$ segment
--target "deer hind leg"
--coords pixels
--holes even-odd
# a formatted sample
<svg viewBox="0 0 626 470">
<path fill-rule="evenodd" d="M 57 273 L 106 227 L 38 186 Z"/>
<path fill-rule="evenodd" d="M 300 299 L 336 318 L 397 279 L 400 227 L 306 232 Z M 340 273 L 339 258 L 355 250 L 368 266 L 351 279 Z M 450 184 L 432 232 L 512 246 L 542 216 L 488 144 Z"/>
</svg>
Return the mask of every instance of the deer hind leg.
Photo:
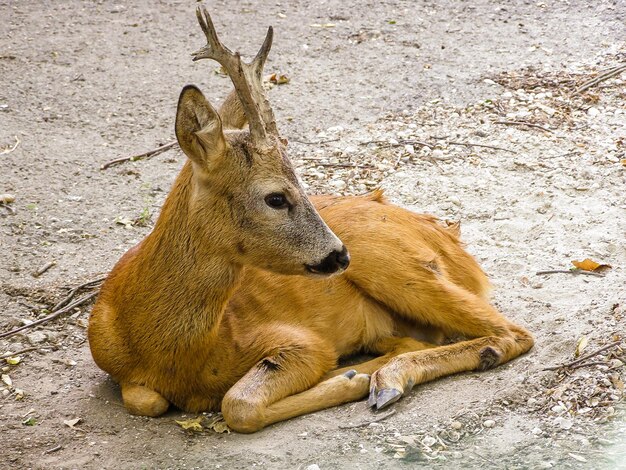
<svg viewBox="0 0 626 470">
<path fill-rule="evenodd" d="M 166 412 L 169 406 L 169 402 L 157 392 L 144 386 L 126 383 L 122 383 L 121 388 L 124 405 L 130 414 L 141 416 L 157 417 Z"/>
<path fill-rule="evenodd" d="M 394 266 L 387 266 L 386 272 L 369 273 L 361 278 L 356 270 L 352 272 L 353 282 L 377 300 L 387 305 L 401 316 L 422 324 L 432 325 L 442 330 L 448 335 L 461 335 L 472 339 L 454 344 L 421 351 L 403 353 L 393 358 L 372 376 L 369 404 L 381 409 L 398 399 L 415 385 L 457 372 L 488 369 L 508 361 L 528 351 L 534 344 L 533 338 L 527 330 L 511 322 L 479 296 L 451 282 L 438 272 L 415 261 L 409 270 L 406 265 L 396 267 L 396 271 L 390 271 Z M 369 279 L 386 279 L 388 283 L 384 286 Z"/>
<path fill-rule="evenodd" d="M 372 346 L 368 348 L 368 352 L 376 354 L 380 354 L 380 356 L 364 362 L 341 368 L 336 369 L 327 373 L 324 377 L 326 379 L 345 374 L 351 370 L 355 370 L 359 373 L 368 374 L 372 374 L 390 361 L 394 357 L 404 353 L 437 347 L 435 344 L 419 341 L 409 337 L 386 337 L 378 340 Z"/>
<path fill-rule="evenodd" d="M 313 333 L 287 327 L 281 344 L 277 342 L 276 327 L 272 330 L 273 340 L 271 350 L 244 375 L 225 395 L 221 407 L 225 422 L 235 431 L 249 433 L 257 431 L 271 424 L 301 415 L 363 398 L 367 395 L 369 388 L 369 376 L 351 371 L 343 375 L 318 383 L 326 371 L 334 367 L 337 357 L 331 345 Z"/>
</svg>

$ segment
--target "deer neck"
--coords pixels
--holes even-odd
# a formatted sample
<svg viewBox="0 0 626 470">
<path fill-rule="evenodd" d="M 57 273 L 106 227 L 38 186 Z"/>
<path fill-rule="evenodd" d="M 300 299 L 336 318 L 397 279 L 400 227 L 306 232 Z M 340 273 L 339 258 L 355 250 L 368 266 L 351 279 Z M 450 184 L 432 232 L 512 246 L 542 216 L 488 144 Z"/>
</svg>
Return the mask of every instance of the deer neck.
<svg viewBox="0 0 626 470">
<path fill-rule="evenodd" d="M 211 331 L 216 331 L 227 303 L 239 283 L 242 266 L 231 259 L 224 248 L 211 240 L 211 227 L 205 225 L 219 219 L 218 214 L 207 213 L 205 208 L 201 215 L 202 221 L 194 213 L 191 202 L 194 191 L 192 166 L 188 161 L 181 171 L 163 207 L 153 231 L 142 243 L 141 252 L 150 262 L 142 264 L 143 270 L 142 277 L 154 296 L 158 297 L 159 315 L 168 317 L 168 330 L 179 334 L 183 330 L 190 332 L 185 336 L 205 335 Z M 172 322 L 177 323 L 177 328 L 172 329 Z"/>
</svg>

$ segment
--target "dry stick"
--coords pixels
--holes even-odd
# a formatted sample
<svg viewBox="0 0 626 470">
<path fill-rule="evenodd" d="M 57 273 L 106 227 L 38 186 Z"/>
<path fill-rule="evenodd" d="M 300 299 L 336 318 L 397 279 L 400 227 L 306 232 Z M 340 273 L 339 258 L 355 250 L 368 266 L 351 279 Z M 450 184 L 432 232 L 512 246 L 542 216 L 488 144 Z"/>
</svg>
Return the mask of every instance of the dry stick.
<svg viewBox="0 0 626 470">
<path fill-rule="evenodd" d="M 56 452 L 57 451 L 62 449 L 62 446 L 60 445 L 58 445 L 50 449 L 44 451 L 43 453 L 44 455 Z"/>
<path fill-rule="evenodd" d="M 179 143 L 175 140 L 156 148 L 141 154 L 133 156 L 116 159 L 103 164 L 100 168 L 102 171 L 112 166 L 129 161 L 135 161 L 141 159 L 150 157 L 155 156 L 168 150 L 172 148 Z"/>
<path fill-rule="evenodd" d="M 69 294 L 52 308 L 52 312 L 54 312 L 68 304 L 71 301 L 78 291 L 84 288 L 92 288 L 103 282 L 105 280 L 105 276 L 97 279 L 84 283 L 72 289 Z"/>
<path fill-rule="evenodd" d="M 34 272 L 32 273 L 33 277 L 39 277 L 51 268 L 57 265 L 56 261 L 51 261 L 40 268 Z"/>
<path fill-rule="evenodd" d="M 626 64 L 620 65 L 622 66 L 617 66 L 586 82 L 578 88 L 573 92 L 572 96 L 579 94 L 597 85 L 602 82 L 620 74 L 626 70 Z"/>
<path fill-rule="evenodd" d="M 613 342 L 576 360 L 562 365 L 545 368 L 542 370 L 557 370 L 563 368 L 569 368 L 577 365 L 607 350 L 620 345 L 622 343 L 622 339 L 617 341 Z"/>
<path fill-rule="evenodd" d="M 466 142 L 448 141 L 444 141 L 449 145 L 458 145 L 472 147 L 479 147 L 492 149 L 504 151 L 516 154 L 517 152 L 510 149 L 494 146 L 482 144 L 470 143 Z"/>
<path fill-rule="evenodd" d="M 495 121 L 492 123 L 496 124 L 509 125 L 515 125 L 532 127 L 537 128 L 549 133 L 554 133 L 554 131 L 541 125 L 523 121 Z"/>
<path fill-rule="evenodd" d="M 316 142 L 312 141 L 307 141 L 291 138 L 292 139 L 288 139 L 288 141 L 295 142 L 303 144 L 312 145 L 319 145 L 329 143 L 336 142 L 340 140 L 339 138 L 332 139 L 319 141 Z"/>
<path fill-rule="evenodd" d="M 8 337 L 18 333 L 22 331 L 50 321 L 58 317 L 91 300 L 97 296 L 98 292 L 93 292 L 95 293 L 90 294 L 47 316 L 41 319 L 40 319 L 16 329 L 0 334 L 0 338 Z"/>
<path fill-rule="evenodd" d="M 6 147 L 0 154 L 1 155 L 9 154 L 10 153 L 17 149 L 21 141 L 20 140 L 17 136 L 14 136 L 14 137 L 16 141 L 14 145 Z"/>
<path fill-rule="evenodd" d="M 609 368 L 609 370 L 613 370 L 624 366 L 625 364 L 623 363 L 619 365 L 615 366 L 611 366 L 605 362 L 598 361 L 594 361 L 596 362 L 593 362 L 578 364 L 574 366 L 571 366 L 568 368 L 572 370 L 584 367 L 588 367 L 596 365 L 603 365 Z"/>
<path fill-rule="evenodd" d="M 534 274 L 538 275 L 561 274 L 569 274 L 580 275 L 578 274 L 600 277 L 606 277 L 602 274 L 588 271 L 573 269 L 571 270 L 551 270 L 539 271 Z"/>
<path fill-rule="evenodd" d="M 23 354 L 34 351 L 39 349 L 39 347 L 31 347 L 29 348 L 23 349 L 18 351 L 14 353 L 10 353 L 0 356 L 0 360 L 3 360 L 8 358 L 17 356 L 21 354 Z"/>
<path fill-rule="evenodd" d="M 350 429 L 368 426 L 369 425 L 373 423 L 376 423 L 388 418 L 396 413 L 396 412 L 395 408 L 389 412 L 383 415 L 377 417 L 371 420 L 356 424 L 352 425 L 340 425 L 339 428 L 342 429 Z"/>
<path fill-rule="evenodd" d="M 0 207 L 4 207 L 11 215 L 15 215 L 16 214 L 16 210 L 7 203 L 1 202 L 0 203 Z"/>
</svg>

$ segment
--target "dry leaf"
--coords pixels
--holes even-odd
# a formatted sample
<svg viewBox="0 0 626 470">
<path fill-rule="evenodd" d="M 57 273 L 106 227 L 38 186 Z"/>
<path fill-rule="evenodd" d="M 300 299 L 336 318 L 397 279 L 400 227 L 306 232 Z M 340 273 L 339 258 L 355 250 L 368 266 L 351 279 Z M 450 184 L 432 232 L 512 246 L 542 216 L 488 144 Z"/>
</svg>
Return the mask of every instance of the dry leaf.
<svg viewBox="0 0 626 470">
<path fill-rule="evenodd" d="M 273 84 L 280 85 L 287 84 L 291 81 L 290 80 L 286 75 L 279 75 L 275 73 L 269 77 L 269 82 Z"/>
<path fill-rule="evenodd" d="M 623 393 L 625 387 L 624 382 L 623 382 L 618 374 L 612 374 L 610 378 L 611 381 L 615 389 Z"/>
<path fill-rule="evenodd" d="M 626 159 L 621 159 L 620 161 L 622 165 L 626 167 Z"/>
<path fill-rule="evenodd" d="M 575 357 L 579 357 L 587 346 L 588 344 L 588 339 L 586 336 L 582 336 L 578 341 L 577 346 L 575 352 Z"/>
<path fill-rule="evenodd" d="M 176 423 L 181 426 L 185 430 L 189 430 L 193 432 L 202 432 L 204 429 L 202 425 L 202 422 L 204 418 L 203 416 L 199 416 L 199 417 L 187 420 L 180 421 L 176 420 Z"/>
<path fill-rule="evenodd" d="M 2 374 L 1 377 L 2 382 L 8 386 L 8 387 L 12 387 L 12 381 L 9 375 L 5 374 Z"/>
<path fill-rule="evenodd" d="M 607 264 L 601 264 L 594 261 L 588 258 L 583 261 L 577 261 L 575 260 L 571 263 L 577 268 L 586 271 L 599 272 L 611 268 L 611 266 Z"/>
<path fill-rule="evenodd" d="M 212 429 L 218 433 L 230 433 L 231 431 L 221 415 L 217 415 L 206 425 L 208 429 Z"/>
<path fill-rule="evenodd" d="M 74 418 L 76 419 L 68 420 L 64 420 L 63 423 L 67 426 L 73 429 L 74 429 L 74 426 L 78 424 L 82 421 L 82 418 Z"/>
<path fill-rule="evenodd" d="M 16 365 L 20 363 L 21 361 L 21 357 L 17 356 L 12 356 L 14 357 L 9 357 L 5 358 L 6 363 L 7 363 L 10 365 Z"/>
</svg>

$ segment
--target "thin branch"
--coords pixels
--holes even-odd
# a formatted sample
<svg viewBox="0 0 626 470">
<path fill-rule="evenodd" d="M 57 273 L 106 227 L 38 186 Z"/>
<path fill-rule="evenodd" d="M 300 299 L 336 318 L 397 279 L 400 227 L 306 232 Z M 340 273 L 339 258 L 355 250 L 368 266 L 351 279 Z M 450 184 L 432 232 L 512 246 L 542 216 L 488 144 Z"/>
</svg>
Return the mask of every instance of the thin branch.
<svg viewBox="0 0 626 470">
<path fill-rule="evenodd" d="M 14 145 L 5 147 L 0 154 L 1 155 L 9 154 L 10 153 L 16 150 L 19 145 L 21 142 L 17 135 L 14 137 L 16 141 Z"/>
<path fill-rule="evenodd" d="M 318 166 L 328 167 L 345 168 L 371 169 L 374 169 L 374 167 L 370 165 L 363 165 L 344 163 L 332 163 L 316 162 L 315 165 Z"/>
<path fill-rule="evenodd" d="M 306 141 L 293 138 L 291 138 L 287 141 L 295 142 L 303 144 L 312 145 L 319 145 L 334 142 L 336 142 L 340 140 L 339 138 L 332 139 L 319 141 L 315 142 L 316 141 Z"/>
<path fill-rule="evenodd" d="M 144 153 L 128 157 L 119 158 L 108 162 L 102 165 L 101 165 L 100 169 L 103 170 L 115 165 L 130 161 L 135 161 L 140 159 L 147 158 L 158 155 L 176 146 L 179 143 L 175 140 Z"/>
<path fill-rule="evenodd" d="M 351 425 L 340 425 L 338 429 L 350 429 L 364 427 L 369 425 L 375 423 L 382 421 L 388 418 L 396 413 L 396 409 L 392 409 L 391 411 L 385 414 L 379 416 L 371 420 L 365 421 L 357 424 Z"/>
<path fill-rule="evenodd" d="M 40 349 L 41 348 L 35 347 L 31 347 L 29 348 L 23 349 L 18 351 L 14 353 L 10 353 L 0 356 L 0 360 L 3 360 L 8 358 L 13 357 Z"/>
<path fill-rule="evenodd" d="M 10 337 L 22 331 L 50 321 L 64 314 L 69 312 L 75 308 L 86 303 L 96 297 L 98 293 L 98 291 L 83 297 L 71 303 L 69 303 L 80 289 L 85 288 L 91 288 L 95 287 L 105 279 L 101 278 L 83 284 L 75 288 L 63 299 L 53 307 L 50 315 L 10 331 L 4 333 L 0 333 L 0 338 Z"/>
<path fill-rule="evenodd" d="M 568 274 L 579 275 L 579 274 L 598 277 L 605 277 L 604 275 L 599 273 L 577 269 L 573 269 L 569 270 L 551 270 L 539 271 L 534 274 L 538 275 L 561 274 Z"/>
<path fill-rule="evenodd" d="M 526 126 L 540 129 L 546 132 L 551 133 L 555 133 L 552 130 L 541 125 L 528 122 L 524 121 L 495 121 L 492 123 L 497 124 L 505 125 L 522 126 Z"/>
<path fill-rule="evenodd" d="M 46 264 L 32 273 L 33 277 L 39 277 L 51 268 L 57 265 L 56 261 L 51 261 Z"/>
<path fill-rule="evenodd" d="M 572 97 L 573 96 L 580 94 L 588 89 L 598 85 L 598 84 L 620 74 L 626 70 L 626 64 L 624 64 L 610 69 L 596 77 L 584 83 L 572 93 Z"/>
<path fill-rule="evenodd" d="M 74 297 L 78 291 L 84 288 L 89 289 L 95 287 L 106 279 L 105 276 L 97 279 L 84 283 L 72 289 L 68 295 L 53 307 L 52 312 L 54 312 L 68 304 Z"/>
<path fill-rule="evenodd" d="M 556 370 L 564 368 L 571 368 L 589 359 L 598 355 L 605 351 L 613 348 L 620 345 L 622 342 L 622 340 L 618 340 L 602 347 L 574 361 L 562 365 L 545 368 L 542 370 Z"/>
<path fill-rule="evenodd" d="M 445 141 L 446 144 L 451 145 L 458 145 L 472 147 L 479 147 L 492 149 L 497 150 L 505 151 L 510 153 L 517 154 L 517 152 L 513 150 L 505 148 L 494 146 L 482 144 L 473 143 L 465 142 L 449 141 Z"/>
</svg>

